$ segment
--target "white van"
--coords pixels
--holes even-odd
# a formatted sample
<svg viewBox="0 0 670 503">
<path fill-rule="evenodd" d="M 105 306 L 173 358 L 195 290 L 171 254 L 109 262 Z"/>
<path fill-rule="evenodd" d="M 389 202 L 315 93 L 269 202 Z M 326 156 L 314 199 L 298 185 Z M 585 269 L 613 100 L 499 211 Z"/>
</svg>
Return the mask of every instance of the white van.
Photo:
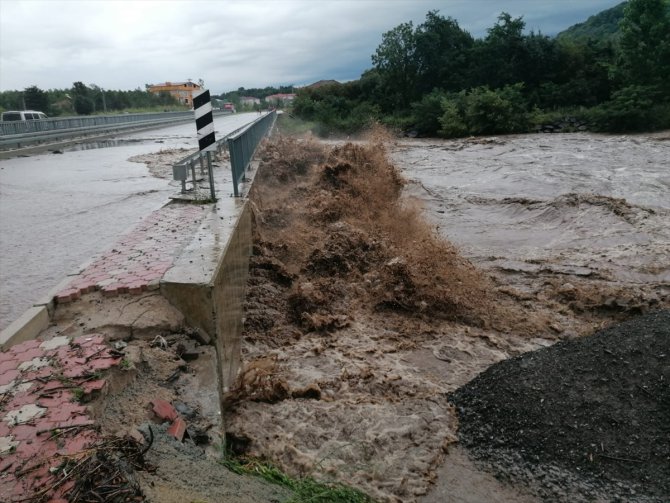
<svg viewBox="0 0 670 503">
<path fill-rule="evenodd" d="M 42 112 L 29 110 L 23 111 L 10 111 L 2 112 L 1 121 L 24 121 L 37 120 L 48 119 L 47 115 Z"/>
</svg>

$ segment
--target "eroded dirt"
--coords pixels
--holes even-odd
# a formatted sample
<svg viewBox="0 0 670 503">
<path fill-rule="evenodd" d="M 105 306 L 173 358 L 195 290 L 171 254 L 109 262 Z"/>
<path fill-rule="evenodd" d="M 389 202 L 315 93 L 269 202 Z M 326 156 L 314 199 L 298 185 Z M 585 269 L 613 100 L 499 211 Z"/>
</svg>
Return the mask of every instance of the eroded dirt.
<svg viewBox="0 0 670 503">
<path fill-rule="evenodd" d="M 432 219 L 425 223 L 411 187 L 389 161 L 385 147 L 389 139 L 377 137 L 367 144 L 346 144 L 328 148 L 306 141 L 285 140 L 268 148 L 251 196 L 255 206 L 256 234 L 246 308 L 244 353 L 246 364 L 230 425 L 233 434 L 246 440 L 247 452 L 276 462 L 293 474 L 313 474 L 352 483 L 383 501 L 415 501 L 434 489 L 438 471 L 458 433 L 456 413 L 445 397 L 494 363 L 539 348 L 592 332 L 596 327 L 668 305 L 667 286 L 659 279 L 634 284 L 613 282 L 578 261 L 508 256 L 467 258 L 435 232 Z M 629 224 L 638 214 L 628 203 L 595 196 L 565 195 L 561 204 L 579 213 L 585 205 L 602 208 Z M 491 148 L 506 142 L 484 138 L 477 143 Z M 509 263 L 483 269 L 481 263 L 494 260 Z M 537 205 L 527 198 L 502 204 Z M 668 266 L 662 262 L 656 264 L 662 274 Z M 445 197 L 439 203 L 452 204 Z"/>
<path fill-rule="evenodd" d="M 123 359 L 120 365 L 104 376 L 109 384 L 87 403 L 103 438 L 130 438 L 139 443 L 144 454 L 142 464 L 122 462 L 128 478 L 128 488 L 119 483 L 120 491 L 132 487 L 146 502 L 165 503 L 238 501 L 242 503 L 262 503 L 288 501 L 291 492 L 255 477 L 246 477 L 233 473 L 222 465 L 224 440 L 217 381 L 216 353 L 213 346 L 199 344 L 197 334 L 185 325 L 183 317 L 158 291 L 150 291 L 139 295 L 121 295 L 117 297 L 104 297 L 98 292 L 86 294 L 75 302 L 58 306 L 52 324 L 40 337 L 46 339 L 56 335 L 74 337 L 93 333 L 102 334 Z M 158 398 L 172 404 L 187 426 L 184 438 L 180 441 L 167 433 L 170 423 L 154 414 L 152 402 Z M 131 496 L 120 495 L 118 501 L 130 501 Z"/>
</svg>

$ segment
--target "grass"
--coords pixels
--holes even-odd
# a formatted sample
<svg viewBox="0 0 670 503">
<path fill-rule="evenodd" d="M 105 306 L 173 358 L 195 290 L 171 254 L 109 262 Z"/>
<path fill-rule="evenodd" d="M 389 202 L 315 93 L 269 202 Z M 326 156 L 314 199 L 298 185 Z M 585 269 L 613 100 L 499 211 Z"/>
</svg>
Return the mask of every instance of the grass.
<svg viewBox="0 0 670 503">
<path fill-rule="evenodd" d="M 313 477 L 295 478 L 289 476 L 271 464 L 255 459 L 243 457 L 238 457 L 228 454 L 221 463 L 236 474 L 257 476 L 269 482 L 289 489 L 294 493 L 292 498 L 286 503 L 374 503 L 373 499 L 357 489 L 338 483 L 325 483 L 317 481 Z"/>
</svg>

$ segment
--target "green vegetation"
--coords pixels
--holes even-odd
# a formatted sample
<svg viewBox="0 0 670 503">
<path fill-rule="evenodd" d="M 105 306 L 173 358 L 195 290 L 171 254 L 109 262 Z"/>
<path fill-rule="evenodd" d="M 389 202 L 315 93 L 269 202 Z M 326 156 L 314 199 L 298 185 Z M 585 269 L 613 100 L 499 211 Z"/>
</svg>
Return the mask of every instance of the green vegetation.
<svg viewBox="0 0 670 503">
<path fill-rule="evenodd" d="M 565 30 L 557 35 L 557 39 L 561 41 L 586 42 L 589 40 L 595 40 L 607 43 L 613 43 L 618 39 L 619 33 L 619 24 L 624 16 L 625 1 L 616 6 L 589 17 L 585 22 L 577 24 Z"/>
<path fill-rule="evenodd" d="M 31 86 L 21 91 L 8 91 L 0 92 L 0 111 L 9 110 L 36 110 L 44 112 L 49 116 L 102 114 L 146 112 L 159 112 L 177 110 L 188 110 L 168 93 L 154 94 L 138 88 L 130 91 L 110 90 L 104 90 L 94 84 L 88 86 L 81 82 L 74 82 L 71 89 L 61 89 L 43 90 L 35 86 Z"/>
<path fill-rule="evenodd" d="M 354 82 L 299 89 L 293 107 L 293 115 L 317 123 L 317 135 L 335 132 L 354 133 L 374 122 L 380 122 L 392 128 L 427 136 L 454 137 L 472 135 L 512 133 L 530 131 L 552 118 L 575 117 L 593 131 L 639 131 L 670 127 L 670 0 L 631 0 L 596 16 L 555 38 L 532 32 L 524 33 L 525 21 L 503 12 L 484 38 L 476 39 L 460 28 L 455 20 L 429 11 L 423 24 L 404 23 L 384 34 L 380 45 L 372 56 L 373 67 Z"/>
<path fill-rule="evenodd" d="M 72 395 L 73 393 L 73 397 L 72 401 L 77 402 L 82 402 L 83 399 L 85 395 L 85 392 L 83 388 L 79 387 L 76 387 L 71 389 Z"/>
<path fill-rule="evenodd" d="M 319 482 L 311 477 L 299 478 L 290 477 L 272 465 L 257 460 L 229 455 L 221 463 L 235 473 L 242 475 L 252 475 L 260 477 L 267 481 L 290 489 L 294 494 L 288 503 L 371 503 L 375 501 L 360 491 L 344 485 L 334 483 L 330 484 Z"/>
</svg>

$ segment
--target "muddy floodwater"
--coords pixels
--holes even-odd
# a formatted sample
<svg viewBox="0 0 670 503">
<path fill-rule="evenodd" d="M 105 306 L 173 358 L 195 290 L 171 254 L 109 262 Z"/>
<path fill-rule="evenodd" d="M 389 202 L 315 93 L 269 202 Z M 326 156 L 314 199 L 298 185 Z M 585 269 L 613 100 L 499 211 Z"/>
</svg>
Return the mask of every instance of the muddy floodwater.
<svg viewBox="0 0 670 503">
<path fill-rule="evenodd" d="M 589 276 L 627 283 L 670 282 L 670 133 L 645 136 L 604 136 L 588 134 L 530 135 L 451 141 L 412 140 L 398 142 L 392 152 L 392 159 L 410 181 L 408 192 L 422 201 L 428 217 L 434 222 L 440 233 L 460 248 L 463 253 L 483 267 L 531 274 L 548 267 L 566 275 Z"/>
<path fill-rule="evenodd" d="M 513 474 L 529 484 L 506 482 L 472 460 L 459 443 L 459 416 L 448 396 L 496 364 L 560 342 L 576 342 L 598 330 L 670 307 L 670 135 L 609 136 L 588 134 L 512 136 L 454 140 L 391 139 L 382 132 L 373 132 L 369 143 L 295 143 L 279 141 L 265 151 L 252 195 L 257 226 L 245 305 L 244 367 L 226 431 L 252 455 L 270 459 L 292 474 L 319 474 L 355 485 L 380 501 L 404 502 L 561 501 L 609 501 L 624 494 L 619 486 L 599 485 L 572 472 L 546 478 L 519 464 Z M 602 382 L 601 367 L 576 364 L 567 371 L 578 382 L 587 375 L 595 382 Z M 569 415 L 574 402 L 562 401 L 561 412 Z M 617 406 L 617 414 L 631 412 L 625 403 Z M 626 440 L 609 448 L 625 449 Z"/>
</svg>

